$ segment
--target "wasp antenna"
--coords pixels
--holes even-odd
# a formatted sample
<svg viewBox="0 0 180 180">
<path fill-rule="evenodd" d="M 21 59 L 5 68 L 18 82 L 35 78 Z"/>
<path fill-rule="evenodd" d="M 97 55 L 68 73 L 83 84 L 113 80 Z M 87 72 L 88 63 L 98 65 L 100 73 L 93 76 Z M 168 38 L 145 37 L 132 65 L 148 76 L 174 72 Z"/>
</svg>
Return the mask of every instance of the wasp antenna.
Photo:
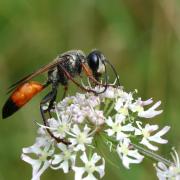
<svg viewBox="0 0 180 180">
<path fill-rule="evenodd" d="M 105 67 L 105 87 L 103 91 L 104 93 L 107 89 L 108 85 L 108 81 L 107 68 L 105 62 L 104 64 L 104 60 L 103 63 Z"/>
<path fill-rule="evenodd" d="M 113 71 L 116 77 L 118 85 L 120 86 L 120 80 L 118 75 L 117 72 L 112 64 L 107 60 L 104 61 L 109 64 Z"/>
</svg>

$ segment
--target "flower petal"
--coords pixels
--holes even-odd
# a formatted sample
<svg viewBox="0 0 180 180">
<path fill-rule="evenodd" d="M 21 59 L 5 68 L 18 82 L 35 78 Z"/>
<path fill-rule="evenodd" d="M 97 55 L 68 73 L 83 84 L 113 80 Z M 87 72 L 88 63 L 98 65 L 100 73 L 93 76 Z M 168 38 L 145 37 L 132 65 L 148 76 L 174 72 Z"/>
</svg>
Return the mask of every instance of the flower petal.
<svg viewBox="0 0 180 180">
<path fill-rule="evenodd" d="M 146 146 L 150 149 L 154 151 L 157 151 L 158 149 L 158 147 L 151 144 L 150 143 L 146 138 L 143 138 L 141 142 L 140 143 Z"/>
<path fill-rule="evenodd" d="M 74 167 L 72 168 L 75 173 L 75 180 L 81 180 L 83 175 L 85 171 L 85 168 L 83 167 Z"/>
</svg>

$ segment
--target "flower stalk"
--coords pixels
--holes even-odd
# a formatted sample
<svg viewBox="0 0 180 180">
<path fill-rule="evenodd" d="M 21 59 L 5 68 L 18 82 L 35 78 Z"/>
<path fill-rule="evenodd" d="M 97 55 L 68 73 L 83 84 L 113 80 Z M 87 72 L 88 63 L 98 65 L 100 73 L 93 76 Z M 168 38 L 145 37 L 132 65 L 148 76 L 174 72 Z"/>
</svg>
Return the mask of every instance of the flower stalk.
<svg viewBox="0 0 180 180">
<path fill-rule="evenodd" d="M 136 144 L 132 143 L 130 144 L 135 148 L 139 150 L 139 153 L 140 151 L 143 155 L 151 158 L 158 162 L 161 162 L 168 166 L 174 165 L 172 164 L 174 163 L 170 161 L 155 153 L 154 152 L 144 148 Z"/>
</svg>

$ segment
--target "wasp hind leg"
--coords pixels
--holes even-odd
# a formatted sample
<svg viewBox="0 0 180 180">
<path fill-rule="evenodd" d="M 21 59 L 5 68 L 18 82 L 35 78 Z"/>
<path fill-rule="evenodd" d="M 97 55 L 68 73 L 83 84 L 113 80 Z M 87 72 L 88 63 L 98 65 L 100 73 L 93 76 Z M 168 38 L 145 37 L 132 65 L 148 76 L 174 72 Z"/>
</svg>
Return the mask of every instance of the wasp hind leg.
<svg viewBox="0 0 180 180">
<path fill-rule="evenodd" d="M 68 90 L 68 86 L 66 84 L 64 87 L 64 92 L 62 97 L 61 100 L 63 100 L 66 96 Z"/>
<path fill-rule="evenodd" d="M 40 104 L 40 110 L 44 125 L 48 127 L 49 127 L 45 114 L 46 114 L 47 111 L 51 117 L 50 111 L 56 98 L 57 92 L 57 88 L 53 88 L 52 91 L 47 94 L 42 100 Z M 52 132 L 51 132 L 49 128 L 46 128 L 47 131 L 51 137 L 57 141 L 57 143 L 60 143 L 61 142 L 67 145 L 71 143 L 65 141 L 64 139 L 60 139 L 60 138 L 54 136 Z M 47 103 L 49 102 L 49 104 L 48 108 L 44 110 L 43 106 Z"/>
</svg>

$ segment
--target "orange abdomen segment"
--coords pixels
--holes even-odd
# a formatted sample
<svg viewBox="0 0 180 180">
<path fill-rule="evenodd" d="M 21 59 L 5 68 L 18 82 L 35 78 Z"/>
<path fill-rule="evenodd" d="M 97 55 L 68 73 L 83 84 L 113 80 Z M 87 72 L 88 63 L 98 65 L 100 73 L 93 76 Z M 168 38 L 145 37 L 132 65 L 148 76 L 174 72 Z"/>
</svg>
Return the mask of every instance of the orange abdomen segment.
<svg viewBox="0 0 180 180">
<path fill-rule="evenodd" d="M 36 82 L 28 82 L 19 87 L 17 89 L 11 96 L 12 101 L 19 107 L 23 106 L 25 104 L 34 96 L 41 91 L 42 91 L 43 87 L 44 86 Z"/>
<path fill-rule="evenodd" d="M 38 93 L 44 89 L 44 86 L 41 84 L 37 82 L 32 81 L 30 82 L 25 83 L 17 88 L 8 99 L 3 107 L 2 116 L 4 118 L 6 118 L 10 116 L 16 112 L 18 110 L 30 100 Z"/>
</svg>

